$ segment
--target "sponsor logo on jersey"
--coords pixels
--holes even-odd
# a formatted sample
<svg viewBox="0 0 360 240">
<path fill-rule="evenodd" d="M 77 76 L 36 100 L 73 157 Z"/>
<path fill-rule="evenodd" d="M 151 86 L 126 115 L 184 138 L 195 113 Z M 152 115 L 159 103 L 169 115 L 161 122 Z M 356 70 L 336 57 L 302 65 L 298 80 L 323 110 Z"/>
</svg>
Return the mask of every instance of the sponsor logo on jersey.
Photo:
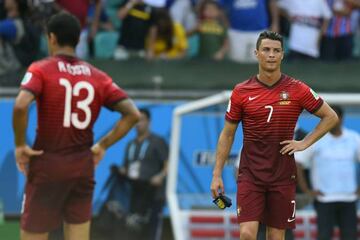
<svg viewBox="0 0 360 240">
<path fill-rule="evenodd" d="M 32 77 L 32 73 L 30 72 L 26 72 L 26 73 L 23 78 L 21 82 L 21 85 L 25 85 L 30 82 L 30 81 Z"/>
<path fill-rule="evenodd" d="M 288 105 L 292 102 L 290 100 L 289 102 L 289 97 L 290 97 L 288 92 L 284 91 L 283 90 L 280 94 L 280 99 L 279 104 L 282 105 Z"/>
<path fill-rule="evenodd" d="M 253 97 L 250 96 L 248 97 L 249 101 L 255 100 L 258 96 L 255 96 Z"/>
<path fill-rule="evenodd" d="M 310 92 L 311 92 L 315 99 L 316 100 L 320 99 L 319 98 L 319 95 L 313 90 L 310 88 Z"/>
</svg>

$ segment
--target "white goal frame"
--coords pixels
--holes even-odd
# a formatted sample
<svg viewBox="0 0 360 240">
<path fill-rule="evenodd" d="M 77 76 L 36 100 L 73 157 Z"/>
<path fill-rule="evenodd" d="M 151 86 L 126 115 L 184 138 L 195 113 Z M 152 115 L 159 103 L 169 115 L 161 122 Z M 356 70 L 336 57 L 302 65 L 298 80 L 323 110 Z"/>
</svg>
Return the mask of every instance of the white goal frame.
<svg viewBox="0 0 360 240">
<path fill-rule="evenodd" d="M 181 130 L 181 119 L 182 115 L 214 105 L 228 102 L 231 95 L 231 91 L 224 91 L 217 94 L 197 100 L 185 103 L 175 108 L 173 113 L 170 150 L 169 155 L 169 167 L 167 183 L 166 192 L 173 232 L 176 240 L 186 240 L 186 234 L 184 230 L 184 226 L 185 222 L 183 218 L 185 215 L 188 216 L 188 211 L 182 211 L 180 208 L 176 191 L 178 172 Z M 360 94 L 352 93 L 344 93 L 340 94 L 328 93 L 318 93 L 328 104 L 351 105 L 360 104 Z"/>
</svg>

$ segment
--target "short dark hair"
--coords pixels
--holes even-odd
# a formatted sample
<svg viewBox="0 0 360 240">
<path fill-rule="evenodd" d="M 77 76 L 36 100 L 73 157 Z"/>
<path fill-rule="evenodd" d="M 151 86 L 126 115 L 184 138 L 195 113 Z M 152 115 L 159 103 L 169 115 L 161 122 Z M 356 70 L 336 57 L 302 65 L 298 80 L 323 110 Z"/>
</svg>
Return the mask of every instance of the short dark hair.
<svg viewBox="0 0 360 240">
<path fill-rule="evenodd" d="M 151 114 L 149 110 L 145 108 L 141 108 L 140 107 L 139 112 L 145 114 L 145 115 L 149 121 L 150 119 L 151 121 Z"/>
<path fill-rule="evenodd" d="M 57 39 L 59 46 L 69 46 L 75 48 L 78 43 L 80 35 L 81 30 L 81 26 L 79 20 L 73 15 L 69 13 L 62 11 L 52 16 L 47 23 L 47 34 L 54 33 L 57 38 Z"/>
<path fill-rule="evenodd" d="M 343 117 L 343 109 L 338 105 L 331 105 L 330 107 L 333 109 L 338 116 L 339 119 L 342 119 Z"/>
<path fill-rule="evenodd" d="M 283 47 L 283 39 L 282 35 L 276 32 L 266 30 L 266 31 L 261 32 L 257 40 L 256 47 L 256 48 L 258 51 L 261 44 L 261 41 L 264 39 L 268 39 L 273 40 L 280 41 L 282 49 Z"/>
</svg>

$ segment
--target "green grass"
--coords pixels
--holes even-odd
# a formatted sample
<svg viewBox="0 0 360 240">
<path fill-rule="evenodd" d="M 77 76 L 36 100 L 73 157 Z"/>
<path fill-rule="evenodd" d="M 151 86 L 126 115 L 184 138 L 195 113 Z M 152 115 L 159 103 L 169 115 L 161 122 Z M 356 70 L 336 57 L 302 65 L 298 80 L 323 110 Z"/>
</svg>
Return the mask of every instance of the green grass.
<svg viewBox="0 0 360 240">
<path fill-rule="evenodd" d="M 0 239 L 9 240 L 18 240 L 19 238 L 19 221 L 17 220 L 8 220 L 4 222 L 6 223 L 0 225 Z"/>
</svg>

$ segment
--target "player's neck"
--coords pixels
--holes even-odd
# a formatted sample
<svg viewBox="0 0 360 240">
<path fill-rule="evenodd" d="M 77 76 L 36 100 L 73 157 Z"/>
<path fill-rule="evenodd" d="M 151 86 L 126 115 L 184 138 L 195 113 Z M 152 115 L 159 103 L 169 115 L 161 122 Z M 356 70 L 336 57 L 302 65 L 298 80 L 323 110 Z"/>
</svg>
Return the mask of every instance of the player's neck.
<svg viewBox="0 0 360 240">
<path fill-rule="evenodd" d="M 67 56 L 76 57 L 76 54 L 74 49 L 70 47 L 64 46 L 66 47 L 60 47 L 54 51 L 53 56 L 59 55 L 63 55 Z"/>
<path fill-rule="evenodd" d="M 266 85 L 271 86 L 275 84 L 275 83 L 281 79 L 281 72 L 279 71 L 272 72 L 268 72 L 263 70 L 260 70 L 258 75 L 257 76 L 258 80 L 265 84 Z"/>
</svg>

